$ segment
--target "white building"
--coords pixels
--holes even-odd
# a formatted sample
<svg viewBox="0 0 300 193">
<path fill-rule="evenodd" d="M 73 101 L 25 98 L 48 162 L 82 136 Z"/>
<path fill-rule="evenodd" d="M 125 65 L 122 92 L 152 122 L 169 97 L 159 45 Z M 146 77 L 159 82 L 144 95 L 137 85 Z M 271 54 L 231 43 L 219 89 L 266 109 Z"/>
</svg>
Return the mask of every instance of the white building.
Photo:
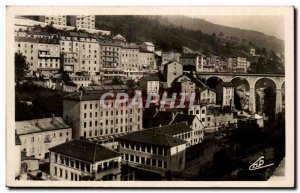
<svg viewBox="0 0 300 193">
<path fill-rule="evenodd" d="M 139 80 L 140 84 L 140 85 L 143 91 L 146 91 L 147 94 L 158 94 L 159 92 L 159 78 L 156 76 L 146 76 L 144 77 L 143 77 Z"/>
<path fill-rule="evenodd" d="M 57 25 L 66 26 L 67 24 L 67 16 L 65 15 L 45 15 L 47 16 L 42 16 L 40 17 L 40 21 L 43 22 L 47 23 L 48 25 L 53 24 Z"/>
<path fill-rule="evenodd" d="M 121 171 L 121 155 L 114 151 L 106 148 L 100 145 L 86 141 L 78 140 L 74 140 L 69 142 L 56 146 L 50 149 L 51 153 L 50 164 L 50 171 L 51 179 L 55 180 L 74 181 L 80 181 L 95 180 L 108 181 L 116 180 L 120 181 Z"/>
<path fill-rule="evenodd" d="M 155 52 L 155 45 L 151 42 L 144 42 L 141 46 L 143 50 L 146 50 L 151 52 Z"/>
<path fill-rule="evenodd" d="M 38 119 L 32 120 L 20 121 L 16 122 L 16 133 L 19 137 L 21 142 L 21 151 L 26 151 L 26 156 L 28 156 L 41 159 L 49 157 L 49 148 L 66 142 L 72 139 L 72 128 L 68 125 L 65 122 L 61 117 L 53 117 L 51 118 Z"/>
<path fill-rule="evenodd" d="M 186 141 L 172 137 L 169 135 L 148 131 L 144 131 L 138 131 L 118 138 L 120 146 L 120 151 L 123 155 L 124 164 L 143 170 L 156 172 L 157 173 L 164 177 L 167 170 L 178 172 L 185 170 L 185 159 Z"/>
<path fill-rule="evenodd" d="M 223 107 L 221 108 L 228 107 L 233 108 L 234 106 L 234 87 L 232 83 L 230 82 L 222 82 L 222 83 L 218 85 L 216 89 L 217 99 L 217 104 L 221 105 Z"/>
</svg>

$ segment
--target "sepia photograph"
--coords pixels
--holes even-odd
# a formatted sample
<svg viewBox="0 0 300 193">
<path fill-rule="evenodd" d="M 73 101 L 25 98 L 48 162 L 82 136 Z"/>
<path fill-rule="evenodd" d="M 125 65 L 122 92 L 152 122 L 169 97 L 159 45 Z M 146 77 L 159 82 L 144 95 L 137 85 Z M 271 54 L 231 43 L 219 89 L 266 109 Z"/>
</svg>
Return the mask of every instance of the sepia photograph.
<svg viewBox="0 0 300 193">
<path fill-rule="evenodd" d="M 295 187 L 294 72 L 294 7 L 71 7 L 21 7 L 7 6 L 7 36 L 7 75 L 6 182 L 7 187 L 194 187 Z"/>
</svg>

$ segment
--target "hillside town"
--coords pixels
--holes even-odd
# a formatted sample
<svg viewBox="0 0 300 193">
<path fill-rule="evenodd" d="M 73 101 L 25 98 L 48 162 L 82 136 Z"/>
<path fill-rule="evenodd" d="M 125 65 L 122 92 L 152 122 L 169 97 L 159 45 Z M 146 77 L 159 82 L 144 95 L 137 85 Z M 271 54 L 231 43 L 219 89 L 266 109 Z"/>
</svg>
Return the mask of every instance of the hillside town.
<svg viewBox="0 0 300 193">
<path fill-rule="evenodd" d="M 109 31 L 96 28 L 94 15 L 46 15 L 39 17 L 39 21 L 20 16 L 15 18 L 15 72 L 16 108 L 15 141 L 17 168 L 15 172 L 16 179 L 21 180 L 101 181 L 177 180 L 267 180 L 285 155 L 282 150 L 284 127 L 285 97 L 284 74 L 259 74 L 251 72 L 251 61 L 256 60 L 260 55 L 256 53 L 255 47 L 250 47 L 246 57 L 239 55 L 226 56 L 199 52 L 186 47 L 182 47 L 182 52 L 163 50 L 148 39 L 142 43 L 128 42 L 122 34 L 113 34 Z M 265 169 L 265 175 L 249 173 L 248 168 L 256 159 L 255 155 L 263 154 L 266 159 L 276 163 L 274 167 Z M 233 41 L 220 32 L 221 44 Z M 284 63 L 284 56 L 278 55 L 279 60 Z"/>
</svg>

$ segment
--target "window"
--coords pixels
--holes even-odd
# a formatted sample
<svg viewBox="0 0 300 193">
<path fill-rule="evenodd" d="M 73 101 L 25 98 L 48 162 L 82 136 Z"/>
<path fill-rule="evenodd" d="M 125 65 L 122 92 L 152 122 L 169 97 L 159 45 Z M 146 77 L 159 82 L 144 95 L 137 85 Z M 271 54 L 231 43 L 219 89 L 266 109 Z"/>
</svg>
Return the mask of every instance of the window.
<svg viewBox="0 0 300 193">
<path fill-rule="evenodd" d="M 151 159 L 147 158 L 146 161 L 146 165 L 151 165 Z"/>
<path fill-rule="evenodd" d="M 60 173 L 59 175 L 62 179 L 62 175 L 63 171 L 60 167 Z"/>
<path fill-rule="evenodd" d="M 162 167 L 162 161 L 160 160 L 158 160 L 158 167 Z"/>
<path fill-rule="evenodd" d="M 65 174 L 65 179 L 68 179 L 68 171 L 66 169 Z"/>
<path fill-rule="evenodd" d="M 84 108 L 86 111 L 87 106 L 88 105 L 84 104 Z"/>
<path fill-rule="evenodd" d="M 141 163 L 144 164 L 145 164 L 145 158 L 143 157 L 141 157 Z"/>
<path fill-rule="evenodd" d="M 54 175 L 57 176 L 57 167 L 54 167 Z"/>
<path fill-rule="evenodd" d="M 164 161 L 164 166 L 162 167 L 166 169 L 167 167 L 167 163 L 168 162 Z"/>
<path fill-rule="evenodd" d="M 34 142 L 34 137 L 31 137 L 31 142 Z"/>
</svg>

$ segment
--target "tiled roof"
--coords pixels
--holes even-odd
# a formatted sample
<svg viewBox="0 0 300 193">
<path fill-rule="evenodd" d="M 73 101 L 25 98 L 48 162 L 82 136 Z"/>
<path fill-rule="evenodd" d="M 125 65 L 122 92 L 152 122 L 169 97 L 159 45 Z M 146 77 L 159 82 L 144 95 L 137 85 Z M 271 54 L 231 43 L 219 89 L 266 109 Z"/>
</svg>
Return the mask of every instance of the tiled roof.
<svg viewBox="0 0 300 193">
<path fill-rule="evenodd" d="M 97 86 L 87 86 L 81 87 L 81 89 L 79 90 L 86 91 L 102 91 L 117 90 L 126 90 L 130 88 L 126 85 L 101 85 L 101 86 L 99 85 Z"/>
<path fill-rule="evenodd" d="M 49 150 L 54 152 L 68 156 L 84 161 L 91 163 L 93 163 L 113 158 L 120 156 L 120 154 L 101 145 L 87 141 L 79 140 L 73 140 L 66 143 L 50 148 Z"/>
<path fill-rule="evenodd" d="M 171 136 L 159 133 L 155 133 L 150 131 L 145 130 L 143 131 L 139 131 L 123 136 L 122 136 L 117 139 L 122 140 L 134 142 L 154 145 L 166 147 L 172 147 L 184 144 L 186 143 L 186 141 L 172 137 Z"/>
<path fill-rule="evenodd" d="M 15 129 L 16 127 L 16 134 L 21 135 L 27 134 L 40 132 L 54 130 L 70 128 L 70 126 L 66 124 L 64 120 L 60 117 L 54 117 L 53 119 L 51 118 L 36 119 L 32 120 L 20 121 L 16 122 Z"/>
<path fill-rule="evenodd" d="M 175 123 L 170 125 L 166 125 L 164 126 L 151 128 L 147 129 L 147 131 L 164 134 L 171 135 L 171 136 L 183 133 L 192 131 L 192 130 L 185 122 L 181 122 L 179 123 Z"/>
</svg>

